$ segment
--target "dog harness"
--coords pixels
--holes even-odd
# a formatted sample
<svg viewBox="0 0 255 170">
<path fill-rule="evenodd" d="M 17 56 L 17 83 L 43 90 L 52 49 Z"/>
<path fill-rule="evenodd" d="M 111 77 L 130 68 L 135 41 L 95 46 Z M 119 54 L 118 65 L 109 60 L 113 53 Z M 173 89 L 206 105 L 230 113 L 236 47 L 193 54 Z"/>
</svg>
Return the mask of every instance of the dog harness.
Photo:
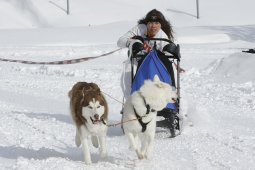
<svg viewBox="0 0 255 170">
<path fill-rule="evenodd" d="M 139 116 L 136 111 L 135 107 L 133 105 L 134 112 L 138 121 L 142 127 L 142 132 L 145 132 L 148 124 L 152 121 L 150 120 L 149 122 L 145 123 L 142 121 L 142 117 L 146 117 L 144 116 Z M 142 98 L 144 102 L 146 109 L 146 114 L 147 116 L 150 112 L 154 112 L 156 111 L 155 109 L 151 109 L 149 104 L 147 104 L 145 99 L 143 95 L 139 92 L 138 92 L 139 94 Z"/>
<path fill-rule="evenodd" d="M 136 117 L 138 121 L 142 127 L 142 132 L 145 132 L 147 127 L 147 125 L 152 121 L 150 121 L 146 123 L 145 124 L 142 120 L 142 117 L 138 115 L 134 107 L 133 107 Z"/>
<path fill-rule="evenodd" d="M 101 120 L 104 125 L 107 125 L 104 119 L 102 118 Z"/>
</svg>

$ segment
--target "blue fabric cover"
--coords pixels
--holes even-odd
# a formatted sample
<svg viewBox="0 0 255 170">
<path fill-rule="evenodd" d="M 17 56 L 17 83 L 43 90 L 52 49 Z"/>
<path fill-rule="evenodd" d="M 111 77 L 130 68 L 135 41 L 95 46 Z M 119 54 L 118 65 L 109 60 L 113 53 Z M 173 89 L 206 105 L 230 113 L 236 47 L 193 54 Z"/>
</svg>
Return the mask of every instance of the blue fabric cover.
<svg viewBox="0 0 255 170">
<path fill-rule="evenodd" d="M 144 60 L 138 69 L 133 82 L 131 89 L 131 94 L 136 91 L 138 91 L 143 84 L 146 79 L 151 79 L 152 81 L 156 73 L 161 81 L 169 84 L 172 85 L 172 82 L 171 77 L 166 68 L 161 61 L 158 56 L 156 51 L 154 50 L 152 50 L 145 58 Z M 176 108 L 175 104 L 174 103 L 170 103 L 165 107 L 167 108 L 175 110 Z"/>
</svg>

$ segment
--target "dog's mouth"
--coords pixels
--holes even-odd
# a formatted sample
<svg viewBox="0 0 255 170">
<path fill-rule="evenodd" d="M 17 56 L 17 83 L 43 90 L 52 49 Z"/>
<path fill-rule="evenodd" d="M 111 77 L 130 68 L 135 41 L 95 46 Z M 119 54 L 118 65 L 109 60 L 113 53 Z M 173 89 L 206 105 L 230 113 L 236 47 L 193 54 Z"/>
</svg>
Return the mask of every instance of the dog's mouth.
<svg viewBox="0 0 255 170">
<path fill-rule="evenodd" d="M 92 117 L 90 117 L 91 122 L 94 124 L 98 124 L 100 121 L 100 119 L 92 119 Z"/>
</svg>

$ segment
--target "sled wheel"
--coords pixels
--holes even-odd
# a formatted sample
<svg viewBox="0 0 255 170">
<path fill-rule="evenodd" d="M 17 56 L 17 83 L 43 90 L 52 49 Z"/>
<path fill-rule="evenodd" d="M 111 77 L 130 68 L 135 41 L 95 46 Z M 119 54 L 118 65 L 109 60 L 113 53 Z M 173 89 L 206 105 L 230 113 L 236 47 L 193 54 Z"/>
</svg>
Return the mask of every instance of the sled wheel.
<svg viewBox="0 0 255 170">
<path fill-rule="evenodd" d="M 170 138 L 174 138 L 177 134 L 178 133 L 176 132 L 180 130 L 179 121 L 179 117 L 178 117 L 176 112 L 172 111 L 172 110 L 165 109 L 157 113 L 158 116 L 163 116 L 165 119 L 161 121 L 157 121 L 157 127 L 160 127 L 169 129 L 170 133 Z"/>
<path fill-rule="evenodd" d="M 168 127 L 170 131 L 170 135 L 171 134 L 170 138 L 174 138 L 176 135 L 175 122 L 174 124 L 175 119 L 175 115 L 172 111 L 169 115 Z"/>
</svg>

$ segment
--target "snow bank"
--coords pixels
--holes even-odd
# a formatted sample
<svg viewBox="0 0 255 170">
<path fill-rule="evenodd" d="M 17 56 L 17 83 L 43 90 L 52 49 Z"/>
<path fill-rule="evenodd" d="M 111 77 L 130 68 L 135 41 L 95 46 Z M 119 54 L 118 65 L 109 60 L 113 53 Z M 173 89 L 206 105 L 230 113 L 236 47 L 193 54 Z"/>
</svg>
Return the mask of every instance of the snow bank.
<svg viewBox="0 0 255 170">
<path fill-rule="evenodd" d="M 200 44 L 204 43 L 202 44 L 209 43 L 220 43 L 229 42 L 231 39 L 228 35 L 224 34 L 214 34 L 212 35 L 204 35 L 190 36 L 182 37 L 178 39 L 178 42 L 183 43 L 195 44 L 199 44 L 200 42 Z"/>
<path fill-rule="evenodd" d="M 224 82 L 233 83 L 246 83 L 251 81 L 255 81 L 255 73 L 254 75 L 255 69 L 254 65 L 255 61 L 255 54 L 245 53 L 239 52 L 241 53 L 235 53 L 229 56 L 215 61 L 208 66 L 207 71 L 211 73 L 214 77 L 215 75 L 216 80 Z"/>
</svg>

